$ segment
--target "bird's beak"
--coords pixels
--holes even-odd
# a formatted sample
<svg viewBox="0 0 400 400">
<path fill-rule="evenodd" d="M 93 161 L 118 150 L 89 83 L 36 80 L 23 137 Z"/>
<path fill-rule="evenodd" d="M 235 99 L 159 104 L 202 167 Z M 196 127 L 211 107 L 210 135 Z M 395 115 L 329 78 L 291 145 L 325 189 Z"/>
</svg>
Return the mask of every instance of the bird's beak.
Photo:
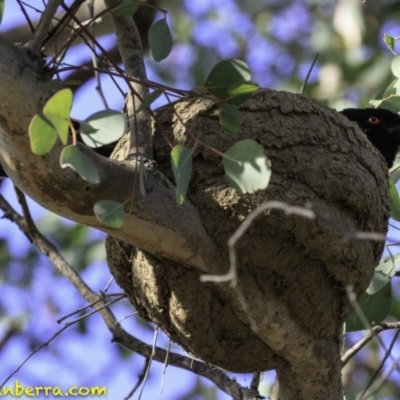
<svg viewBox="0 0 400 400">
<path fill-rule="evenodd" d="M 399 125 L 392 127 L 388 129 L 388 131 L 390 135 L 399 134 L 400 132 L 400 125 Z"/>
</svg>

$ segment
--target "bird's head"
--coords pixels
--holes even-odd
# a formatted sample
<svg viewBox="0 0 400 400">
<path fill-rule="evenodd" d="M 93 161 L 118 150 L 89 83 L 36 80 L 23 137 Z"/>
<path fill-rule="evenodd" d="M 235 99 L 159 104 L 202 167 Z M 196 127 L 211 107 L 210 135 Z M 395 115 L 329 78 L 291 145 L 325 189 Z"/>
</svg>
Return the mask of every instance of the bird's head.
<svg viewBox="0 0 400 400">
<path fill-rule="evenodd" d="M 341 111 L 349 120 L 356 123 L 368 138 L 373 145 L 378 149 L 385 159 L 389 168 L 392 166 L 400 145 L 400 116 L 392 111 L 385 109 L 376 109 L 372 108 L 362 109 L 356 109 L 354 108 Z"/>
</svg>

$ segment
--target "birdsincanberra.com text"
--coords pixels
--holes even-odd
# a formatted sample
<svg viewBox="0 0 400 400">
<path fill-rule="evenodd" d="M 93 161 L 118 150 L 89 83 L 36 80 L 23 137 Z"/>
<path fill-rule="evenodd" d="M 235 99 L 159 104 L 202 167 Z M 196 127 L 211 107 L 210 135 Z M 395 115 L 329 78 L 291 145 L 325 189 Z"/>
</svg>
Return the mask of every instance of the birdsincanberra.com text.
<svg viewBox="0 0 400 400">
<path fill-rule="evenodd" d="M 5 386 L 0 389 L 0 398 L 8 396 L 15 397 L 20 397 L 24 396 L 31 397 L 38 397 L 43 395 L 46 397 L 50 396 L 59 397 L 69 396 L 72 397 L 77 396 L 83 397 L 90 396 L 107 397 L 107 388 L 96 386 L 92 387 L 76 386 L 72 386 L 64 390 L 57 386 L 23 386 L 17 379 L 12 386 Z"/>
</svg>

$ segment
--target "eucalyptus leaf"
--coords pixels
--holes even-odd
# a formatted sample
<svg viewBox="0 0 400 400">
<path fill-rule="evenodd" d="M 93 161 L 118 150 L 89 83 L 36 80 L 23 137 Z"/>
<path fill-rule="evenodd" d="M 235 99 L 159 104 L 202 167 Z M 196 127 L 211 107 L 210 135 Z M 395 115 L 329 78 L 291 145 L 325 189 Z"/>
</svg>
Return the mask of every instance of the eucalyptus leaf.
<svg viewBox="0 0 400 400">
<path fill-rule="evenodd" d="M 226 99 L 230 97 L 230 90 L 236 86 L 234 86 L 251 80 L 251 73 L 247 64 L 240 60 L 234 59 L 230 59 L 219 62 L 211 71 L 206 79 L 204 86 L 215 96 L 221 99 Z"/>
<path fill-rule="evenodd" d="M 220 118 L 220 122 L 221 126 L 230 132 L 236 134 L 238 133 L 241 123 L 243 119 L 243 115 L 237 106 L 225 103 L 221 107 Z"/>
<path fill-rule="evenodd" d="M 178 204 L 183 204 L 185 199 L 190 180 L 192 169 L 192 154 L 190 150 L 186 147 L 182 145 L 176 145 L 173 149 L 171 153 L 171 163 L 176 183 L 176 196 Z"/>
<path fill-rule="evenodd" d="M 41 156 L 46 154 L 50 152 L 54 146 L 57 140 L 58 135 L 52 124 L 47 119 L 42 113 L 39 113 L 34 116 L 31 121 L 29 127 L 29 135 L 31 148 L 33 153 Z"/>
<path fill-rule="evenodd" d="M 149 40 L 149 44 L 153 58 L 157 62 L 161 61 L 167 57 L 170 53 L 172 49 L 173 44 L 172 37 L 169 27 L 165 18 L 159 20 L 150 26 L 148 36 Z"/>
<path fill-rule="evenodd" d="M 133 16 L 136 12 L 138 9 L 139 5 L 136 1 L 132 0 L 123 0 L 120 5 L 113 10 L 113 13 L 117 16 L 122 17 L 126 17 Z"/>
<path fill-rule="evenodd" d="M 371 295 L 366 293 L 360 297 L 359 304 L 366 319 L 372 326 L 380 323 L 387 317 L 390 311 L 392 303 L 392 297 L 391 282 L 389 282 L 379 291 Z M 354 311 L 347 317 L 346 324 L 346 332 L 362 330 L 367 329 L 355 311 Z"/>
<path fill-rule="evenodd" d="M 227 178 L 231 185 L 242 195 L 246 193 L 254 193 L 255 191 L 264 189 L 268 186 L 271 174 L 271 166 L 269 161 L 265 155 L 263 147 L 253 140 L 247 139 L 238 142 L 227 151 L 223 156 L 223 164 Z"/>
<path fill-rule="evenodd" d="M 98 220 L 108 227 L 114 228 L 118 229 L 122 227 L 124 220 L 124 209 L 123 204 L 110 200 L 101 200 L 96 202 L 94 206 L 94 212 Z"/>
<path fill-rule="evenodd" d="M 400 264 L 400 252 L 394 256 L 390 255 L 382 259 L 377 267 L 375 268 L 373 277 L 367 290 L 367 294 L 371 295 L 381 290 L 384 286 L 390 282 L 396 271 L 396 267 Z"/>
<path fill-rule="evenodd" d="M 66 88 L 55 93 L 46 103 L 43 109 L 43 114 L 46 118 L 53 126 L 59 137 L 62 143 L 65 145 L 68 143 L 69 131 L 70 114 L 72 105 L 73 98 L 73 94 L 71 90 Z"/>
<path fill-rule="evenodd" d="M 395 185 L 392 179 L 390 177 L 388 181 L 389 183 L 389 198 L 391 210 L 391 217 L 397 221 L 400 221 L 400 201 L 399 194 Z"/>
<path fill-rule="evenodd" d="M 93 148 L 97 148 L 116 141 L 120 139 L 127 129 L 126 120 L 125 116 L 119 112 L 111 110 L 103 110 L 92 115 L 85 119 L 84 123 L 80 125 L 82 139 L 85 144 Z"/>
<path fill-rule="evenodd" d="M 93 184 L 96 184 L 100 182 L 99 174 L 98 174 L 97 170 L 91 161 L 80 151 L 78 147 L 73 145 L 70 145 L 63 148 L 60 157 L 60 164 L 63 169 L 68 167 L 72 169 L 77 173 L 85 180 Z"/>
</svg>

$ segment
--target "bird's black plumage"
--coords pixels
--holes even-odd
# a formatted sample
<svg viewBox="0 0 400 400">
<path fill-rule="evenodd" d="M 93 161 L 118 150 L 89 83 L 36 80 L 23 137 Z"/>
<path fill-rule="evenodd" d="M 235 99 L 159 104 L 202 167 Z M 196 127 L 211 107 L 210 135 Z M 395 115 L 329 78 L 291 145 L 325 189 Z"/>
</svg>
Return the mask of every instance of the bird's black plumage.
<svg viewBox="0 0 400 400">
<path fill-rule="evenodd" d="M 352 108 L 343 110 L 340 112 L 350 120 L 357 123 L 360 128 L 368 138 L 375 148 L 377 148 L 385 159 L 389 168 L 392 166 L 399 148 L 400 142 L 400 116 L 392 111 L 385 109 L 377 109 L 371 108 L 361 109 Z"/>
</svg>

